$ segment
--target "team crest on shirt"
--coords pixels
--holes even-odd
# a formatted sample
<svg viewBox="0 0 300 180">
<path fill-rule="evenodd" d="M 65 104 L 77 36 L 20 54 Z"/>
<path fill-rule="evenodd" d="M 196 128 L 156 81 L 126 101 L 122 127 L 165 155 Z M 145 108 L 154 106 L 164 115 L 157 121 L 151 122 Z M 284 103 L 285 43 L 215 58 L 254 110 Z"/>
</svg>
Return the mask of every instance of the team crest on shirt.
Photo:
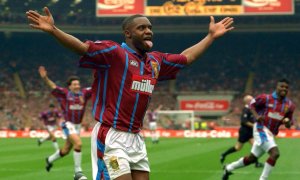
<svg viewBox="0 0 300 180">
<path fill-rule="evenodd" d="M 151 61 L 151 65 L 154 71 L 154 75 L 156 76 L 153 76 L 157 79 L 159 75 L 158 64 L 159 63 L 155 62 Z"/>
<path fill-rule="evenodd" d="M 285 115 L 287 112 L 288 114 L 289 108 L 289 106 L 287 105 L 285 105 L 284 110 Z"/>
<path fill-rule="evenodd" d="M 272 104 L 268 104 L 269 109 L 270 108 L 273 108 L 274 105 Z"/>
<path fill-rule="evenodd" d="M 138 67 L 138 62 L 134 60 L 130 60 L 130 65 L 133 66 Z"/>
<path fill-rule="evenodd" d="M 138 93 L 147 95 L 151 95 L 154 89 L 156 83 L 156 79 L 144 76 L 134 75 L 133 74 L 132 79 L 131 90 Z"/>
</svg>

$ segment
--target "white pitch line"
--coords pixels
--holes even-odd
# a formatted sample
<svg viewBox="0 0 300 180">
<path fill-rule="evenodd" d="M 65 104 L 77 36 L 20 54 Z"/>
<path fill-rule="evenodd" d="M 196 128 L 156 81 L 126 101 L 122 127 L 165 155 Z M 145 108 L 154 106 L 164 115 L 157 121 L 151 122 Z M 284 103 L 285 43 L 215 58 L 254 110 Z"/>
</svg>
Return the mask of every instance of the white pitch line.
<svg viewBox="0 0 300 180">
<path fill-rule="evenodd" d="M 218 171 L 214 170 L 170 170 L 166 171 L 160 170 L 151 170 L 152 173 L 169 173 L 176 174 L 191 173 L 195 173 L 202 174 L 200 173 L 213 174 L 219 174 L 223 172 L 223 170 Z M 272 174 L 277 174 L 281 175 L 286 174 L 292 174 L 299 175 L 300 173 L 300 171 L 283 171 L 285 172 L 279 171 L 272 171 Z M 254 172 L 252 171 L 234 171 L 234 174 L 261 174 L 261 171 Z"/>
</svg>

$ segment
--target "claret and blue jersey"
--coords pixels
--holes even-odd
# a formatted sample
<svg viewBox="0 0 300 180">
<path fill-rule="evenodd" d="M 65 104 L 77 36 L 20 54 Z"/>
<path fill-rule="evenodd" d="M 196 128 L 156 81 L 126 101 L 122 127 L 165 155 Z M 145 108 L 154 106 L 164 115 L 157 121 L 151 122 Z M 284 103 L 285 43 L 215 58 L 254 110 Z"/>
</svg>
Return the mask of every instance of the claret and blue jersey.
<svg viewBox="0 0 300 180">
<path fill-rule="evenodd" d="M 250 107 L 254 109 L 258 112 L 259 115 L 263 115 L 265 119 L 264 122 L 258 122 L 258 126 L 265 126 L 275 135 L 279 134 L 278 133 L 279 127 L 284 122 L 282 120 L 286 117 L 290 119 L 291 120 L 293 120 L 293 114 L 295 107 L 295 106 L 290 99 L 286 98 L 280 101 L 277 95 L 275 91 L 274 93 L 270 94 L 262 94 L 255 98 L 255 101 L 251 102 L 251 103 Z"/>
<path fill-rule="evenodd" d="M 150 101 L 152 93 L 157 81 L 163 80 L 174 79 L 179 70 L 183 68 L 187 64 L 187 60 L 184 55 L 176 54 L 170 54 L 158 52 L 148 52 L 145 58 L 139 55 L 125 43 L 119 44 L 112 41 L 98 41 L 94 42 L 88 41 L 89 47 L 88 53 L 81 58 L 79 63 L 80 67 L 89 68 L 94 69 L 94 80 L 92 89 L 93 93 L 92 94 L 93 108 L 92 113 L 96 120 L 119 130 L 136 133 L 140 131 L 143 125 L 143 119 Z"/>
</svg>

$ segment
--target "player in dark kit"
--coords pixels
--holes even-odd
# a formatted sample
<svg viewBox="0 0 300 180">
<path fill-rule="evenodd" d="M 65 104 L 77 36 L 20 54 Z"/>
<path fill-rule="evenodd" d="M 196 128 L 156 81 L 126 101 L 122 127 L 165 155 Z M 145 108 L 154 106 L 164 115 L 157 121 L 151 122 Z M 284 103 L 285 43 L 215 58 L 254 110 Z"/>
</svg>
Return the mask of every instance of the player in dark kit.
<svg viewBox="0 0 300 180">
<path fill-rule="evenodd" d="M 121 44 L 111 41 L 93 41 L 82 42 L 78 39 L 60 30 L 54 25 L 54 21 L 48 8 L 43 8 L 46 14 L 44 17 L 35 11 L 31 10 L 26 13 L 32 27 L 46 32 L 55 37 L 61 44 L 79 54 L 83 55 L 79 62 L 81 67 L 94 69 L 93 96 L 93 115 L 98 122 L 95 126 L 92 135 L 92 153 L 93 179 L 144 180 L 149 179 L 149 175 L 150 169 L 144 140 L 139 133 L 143 126 L 143 120 L 155 85 L 158 80 L 166 80 L 175 78 L 180 69 L 193 62 L 200 57 L 208 47 L 212 44 L 214 40 L 232 29 L 233 18 L 227 17 L 216 24 L 212 16 L 209 26 L 209 33 L 202 41 L 186 49 L 180 54 L 173 54 L 158 52 L 149 52 L 153 45 L 152 38 L 153 38 L 152 25 L 147 17 L 140 15 L 134 15 L 126 18 L 123 22 L 122 27 L 125 38 L 125 42 Z"/>
<path fill-rule="evenodd" d="M 47 129 L 49 136 L 48 136 L 44 138 L 38 139 L 38 144 L 39 146 L 44 142 L 48 140 L 51 140 L 53 144 L 55 151 L 57 151 L 59 150 L 59 146 L 55 137 L 54 132 L 57 128 L 57 125 L 60 121 L 62 117 L 62 114 L 56 109 L 54 104 L 50 104 L 49 106 L 49 110 L 44 111 L 40 113 L 39 118 L 41 120 L 42 120 Z"/>
<path fill-rule="evenodd" d="M 271 94 L 262 94 L 253 99 L 250 104 L 250 108 L 256 120 L 253 129 L 254 143 L 252 147 L 250 155 L 246 157 L 243 157 L 236 161 L 229 164 L 224 167 L 223 180 L 227 180 L 232 173 L 232 171 L 238 168 L 245 167 L 254 162 L 265 153 L 270 154 L 264 165 L 263 171 L 259 179 L 260 180 L 267 180 L 280 155 L 278 147 L 275 141 L 275 136 L 278 134 L 280 125 L 285 125 L 286 128 L 290 128 L 293 123 L 293 114 L 295 107 L 291 100 L 286 97 L 288 92 L 289 83 L 286 79 L 282 79 L 277 82 L 276 90 Z"/>
<path fill-rule="evenodd" d="M 253 98 L 252 96 L 248 95 L 246 95 L 243 100 L 245 105 L 242 112 L 241 119 L 241 126 L 239 130 L 239 135 L 238 140 L 235 145 L 236 146 L 231 147 L 223 153 L 222 152 L 220 160 L 222 164 L 224 163 L 226 156 L 230 154 L 241 150 L 244 144 L 244 143 L 249 142 L 252 146 L 254 141 L 253 138 L 253 125 L 255 120 L 253 115 L 251 111 L 250 112 L 249 104 Z M 255 167 L 262 167 L 263 165 L 264 164 L 260 163 L 258 161 L 255 163 Z"/>
<path fill-rule="evenodd" d="M 56 97 L 62 109 L 65 121 L 61 125 L 64 133 L 67 138 L 64 147 L 58 151 L 46 158 L 46 170 L 49 171 L 52 167 L 54 161 L 63 157 L 69 153 L 73 147 L 74 151 L 73 154 L 75 171 L 74 180 L 83 180 L 88 178 L 82 173 L 81 162 L 82 152 L 81 154 L 82 143 L 80 137 L 81 123 L 85 112 L 85 108 L 87 103 L 91 96 L 91 88 L 81 88 L 79 78 L 76 76 L 70 76 L 67 82 L 68 88 L 63 88 L 56 85 L 53 81 L 49 79 L 45 67 L 39 66 L 39 72 L 41 77 L 45 82 L 52 90 L 52 95 Z"/>
</svg>

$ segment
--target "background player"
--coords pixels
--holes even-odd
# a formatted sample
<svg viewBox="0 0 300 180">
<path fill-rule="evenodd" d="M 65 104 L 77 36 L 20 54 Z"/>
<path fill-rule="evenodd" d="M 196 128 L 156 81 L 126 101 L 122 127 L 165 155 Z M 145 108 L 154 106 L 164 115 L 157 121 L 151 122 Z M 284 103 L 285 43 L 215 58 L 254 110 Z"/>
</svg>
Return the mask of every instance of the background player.
<svg viewBox="0 0 300 180">
<path fill-rule="evenodd" d="M 61 121 L 62 115 L 55 107 L 55 105 L 51 103 L 49 106 L 49 110 L 44 111 L 40 113 L 39 118 L 41 120 L 42 120 L 49 134 L 47 137 L 38 139 L 38 146 L 39 146 L 44 142 L 48 140 L 51 140 L 53 144 L 55 151 L 57 151 L 59 150 L 59 146 L 55 137 L 54 132 L 57 128 L 57 124 Z"/>
<path fill-rule="evenodd" d="M 161 110 L 163 106 L 160 104 L 156 109 L 152 109 L 152 108 L 148 110 L 147 115 L 148 116 L 149 128 L 150 130 L 152 143 L 155 144 L 159 142 L 159 135 L 157 133 L 157 125 L 158 117 L 158 113 L 157 111 Z"/>
<path fill-rule="evenodd" d="M 241 150 L 244 144 L 244 143 L 249 142 L 252 146 L 253 144 L 253 128 L 254 122 L 255 120 L 251 111 L 250 110 L 249 105 L 253 97 L 249 95 L 246 95 L 243 100 L 245 105 L 242 111 L 241 120 L 241 126 L 239 130 L 239 135 L 238 140 L 235 145 L 236 146 L 231 147 L 221 154 L 221 156 L 220 160 L 222 164 L 224 163 L 226 156 L 230 154 Z M 256 161 L 255 163 L 255 167 L 261 167 L 264 165 L 263 164 Z"/>
<path fill-rule="evenodd" d="M 150 169 L 145 144 L 143 139 L 139 133 L 143 125 L 143 120 L 155 85 L 157 80 L 166 80 L 175 78 L 178 71 L 188 64 L 190 64 L 200 57 L 208 47 L 212 44 L 214 40 L 232 29 L 233 18 L 227 17 L 215 24 L 214 17 L 210 17 L 209 33 L 203 40 L 185 50 L 180 54 L 172 54 L 157 52 L 149 52 L 153 45 L 152 38 L 153 38 L 152 25 L 147 17 L 140 15 L 134 15 L 126 18 L 122 25 L 125 38 L 125 43 L 119 44 L 112 41 L 87 41 L 85 44 L 75 37 L 65 33 L 57 28 L 54 24 L 53 18 L 48 8 L 43 8 L 46 14 L 44 17 L 35 11 L 31 10 L 26 13 L 31 23 L 31 27 L 42 30 L 52 35 L 64 46 L 83 56 L 80 61 L 80 66 L 82 67 L 94 69 L 93 96 L 93 105 L 94 103 L 93 115 L 98 122 L 95 126 L 92 135 L 92 149 L 93 179 L 100 179 L 102 177 L 106 179 L 131 180 L 131 179 L 142 180 L 149 179 L 149 173 Z"/>
<path fill-rule="evenodd" d="M 60 105 L 63 112 L 65 121 L 62 124 L 62 128 L 67 138 L 63 148 L 46 158 L 46 170 L 49 172 L 53 165 L 52 163 L 56 160 L 61 158 L 68 154 L 73 147 L 74 151 L 73 154 L 75 170 L 75 179 L 87 179 L 83 173 L 82 174 L 81 161 L 82 155 L 81 151 L 82 147 L 82 143 L 80 137 L 81 124 L 84 114 L 87 101 L 91 96 L 91 88 L 81 88 L 79 78 L 76 76 L 70 76 L 67 82 L 68 88 L 63 88 L 56 85 L 53 81 L 48 78 L 46 68 L 40 65 L 39 72 L 41 77 L 45 82 L 52 90 L 52 94 L 56 97 Z"/>
<path fill-rule="evenodd" d="M 271 172 L 276 163 L 276 162 L 280 155 L 278 147 L 275 141 L 274 136 L 278 134 L 279 129 L 280 125 L 284 124 L 286 128 L 290 128 L 292 124 L 293 114 L 295 107 L 291 100 L 289 100 L 286 96 L 288 92 L 289 84 L 288 80 L 282 79 L 277 82 L 276 90 L 271 94 L 261 94 L 251 101 L 250 106 L 251 111 L 257 121 L 254 125 L 254 143 L 252 147 L 250 155 L 242 158 L 225 166 L 224 169 L 223 180 L 227 180 L 230 174 L 231 175 L 233 170 L 246 166 L 254 162 L 266 152 L 269 154 L 269 158 L 266 160 L 263 171 L 260 177 L 260 180 L 266 180 Z"/>
</svg>

